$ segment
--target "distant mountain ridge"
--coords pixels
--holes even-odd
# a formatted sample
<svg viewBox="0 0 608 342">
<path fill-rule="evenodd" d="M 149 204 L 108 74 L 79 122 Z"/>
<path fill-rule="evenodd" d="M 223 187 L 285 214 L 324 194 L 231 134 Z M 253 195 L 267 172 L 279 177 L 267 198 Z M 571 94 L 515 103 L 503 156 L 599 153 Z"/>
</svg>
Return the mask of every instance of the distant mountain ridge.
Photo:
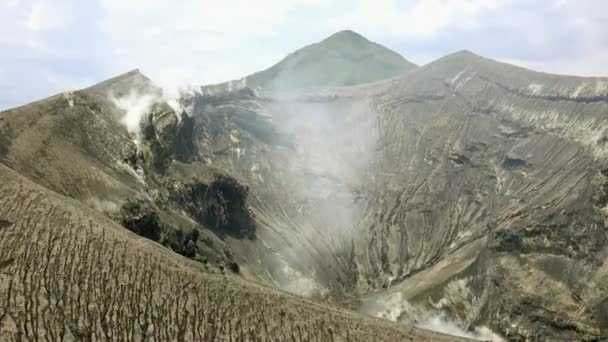
<svg viewBox="0 0 608 342">
<path fill-rule="evenodd" d="M 397 53 L 379 44 L 370 41 L 357 33 L 349 30 L 345 30 L 334 34 L 318 43 L 312 44 L 293 52 L 274 66 L 246 77 L 246 85 L 252 88 L 279 89 L 295 89 L 319 86 L 337 86 L 352 85 L 376 81 L 396 76 L 418 67 Z"/>
</svg>

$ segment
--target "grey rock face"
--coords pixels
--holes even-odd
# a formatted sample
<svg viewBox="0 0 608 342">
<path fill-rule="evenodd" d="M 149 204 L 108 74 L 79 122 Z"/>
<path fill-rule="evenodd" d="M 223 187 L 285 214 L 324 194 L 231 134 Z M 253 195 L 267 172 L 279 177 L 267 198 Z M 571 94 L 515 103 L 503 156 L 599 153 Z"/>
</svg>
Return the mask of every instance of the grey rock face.
<svg viewBox="0 0 608 342">
<path fill-rule="evenodd" d="M 210 164 L 230 173 L 251 186 L 252 209 L 258 222 L 256 247 L 233 244 L 236 253 L 249 261 L 252 254 L 262 258 L 245 265 L 283 288 L 303 294 L 321 294 L 356 306 L 357 297 L 364 303 L 398 293 L 411 308 L 398 314 L 400 320 L 415 321 L 442 312 L 466 327 L 486 325 L 510 340 L 551 339 L 589 340 L 601 338 L 600 323 L 593 314 L 606 296 L 606 238 L 604 188 L 606 154 L 603 138 L 608 127 L 608 80 L 540 74 L 461 52 L 381 84 L 293 93 L 287 98 L 275 93 L 242 95 L 244 90 L 217 96 L 195 96 L 194 118 L 222 128 L 212 134 L 199 132 L 199 151 L 205 151 Z M 292 281 L 303 274 L 310 275 L 309 287 L 292 287 Z M 255 128 L 242 123 L 257 123 Z"/>
<path fill-rule="evenodd" d="M 186 208 L 192 217 L 221 236 L 229 235 L 238 238 L 247 238 L 251 239 L 255 237 L 255 223 L 246 205 L 248 189 L 233 178 L 221 175 L 216 175 L 213 181 L 208 183 L 199 180 L 195 180 L 185 183 L 180 182 L 173 185 L 171 192 L 172 199 L 180 206 Z"/>
<path fill-rule="evenodd" d="M 245 276 L 300 295 L 332 301 L 369 314 L 412 323 L 426 321 L 438 316 L 455 321 L 465 330 L 486 327 L 509 340 L 599 340 L 606 337 L 608 186 L 608 79 L 560 76 L 538 73 L 459 52 L 390 80 L 353 86 L 300 89 L 253 90 L 238 82 L 204 87 L 180 98 L 185 113 L 177 113 L 163 100 L 158 88 L 136 71 L 88 88 L 0 114 L 0 161 L 18 173 L 51 190 L 81 202 L 104 214 L 114 214 L 129 198 L 140 197 L 152 203 L 167 243 L 172 249 L 191 258 L 228 268 Z M 159 97 L 144 114 L 141 136 L 135 136 L 120 122 L 126 113 L 107 97 L 129 94 L 132 89 Z"/>
<path fill-rule="evenodd" d="M 163 148 L 170 150 L 174 149 L 174 144 L 176 141 L 175 137 L 177 133 L 178 125 L 178 121 L 176 113 L 165 103 L 152 105 L 150 116 L 152 125 L 156 138 Z M 153 139 L 153 136 L 148 138 Z"/>
<path fill-rule="evenodd" d="M 157 242 L 160 238 L 161 230 L 158 214 L 152 206 L 152 205 L 140 199 L 135 200 L 130 200 L 125 203 L 121 209 L 121 222 L 123 226 L 139 235 L 143 236 Z"/>
</svg>

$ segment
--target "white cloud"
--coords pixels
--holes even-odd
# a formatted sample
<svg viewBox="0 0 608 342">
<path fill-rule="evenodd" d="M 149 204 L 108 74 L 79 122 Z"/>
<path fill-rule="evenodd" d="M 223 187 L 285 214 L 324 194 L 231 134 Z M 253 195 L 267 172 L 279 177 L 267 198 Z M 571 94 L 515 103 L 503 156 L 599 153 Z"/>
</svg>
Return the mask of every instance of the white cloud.
<svg viewBox="0 0 608 342">
<path fill-rule="evenodd" d="M 522 59 L 511 59 L 513 58 L 499 59 L 503 62 L 516 65 L 533 70 L 543 72 L 554 74 L 583 76 L 588 77 L 608 77 L 608 66 L 605 64 L 608 59 L 608 49 L 598 48 L 580 59 L 572 60 L 568 59 L 546 60 Z"/>
<path fill-rule="evenodd" d="M 294 0 L 290 1 L 274 0 L 260 0 L 255 2 L 246 0 L 201 1 L 193 0 L 182 0 L 177 7 L 173 1 L 155 0 L 134 0 L 130 1 L 116 0 L 100 0 L 105 13 L 101 26 L 104 31 L 112 34 L 114 39 L 125 38 L 134 34 L 149 39 L 165 37 L 169 34 L 179 34 L 173 38 L 189 40 L 197 39 L 197 45 L 206 46 L 212 43 L 213 48 L 224 47 L 228 44 L 238 42 L 222 39 L 227 36 L 236 36 L 244 38 L 266 38 L 275 36 L 280 32 L 279 27 L 288 20 L 290 12 L 299 8 L 319 5 L 324 3 L 320 0 Z"/>
<path fill-rule="evenodd" d="M 553 5 L 549 7 L 548 12 L 560 19 L 558 24 L 551 20 L 543 21 L 542 17 L 543 13 L 538 13 L 536 18 L 520 29 L 526 32 L 522 37 L 522 41 L 530 43 L 521 49 L 532 48 L 541 51 L 554 51 L 553 55 L 543 58 L 502 58 L 506 62 L 545 72 L 560 74 L 567 74 L 583 76 L 608 76 L 608 34 L 608 2 L 601 0 L 588 0 L 582 1 L 556 0 Z M 545 31 L 539 35 L 531 30 L 535 25 L 539 27 L 538 31 Z"/>
<path fill-rule="evenodd" d="M 66 0 L 36 0 L 31 6 L 26 23 L 27 28 L 34 32 L 59 29 L 64 29 L 70 26 L 73 15 L 74 9 L 72 1 Z"/>
<path fill-rule="evenodd" d="M 371 33 L 421 37 L 429 37 L 447 28 L 455 26 L 472 29 L 477 27 L 477 18 L 487 11 L 496 10 L 505 0 L 441 0 L 407 1 L 404 6 L 403 1 L 393 0 L 359 0 L 356 5 L 355 10 L 347 13 L 333 23 L 334 28 L 345 27 L 350 27 Z"/>
<path fill-rule="evenodd" d="M 67 75 L 50 70 L 42 70 L 39 75 L 40 79 L 44 79 L 48 84 L 52 86 L 56 89 L 63 90 L 72 90 L 82 88 L 91 85 L 96 81 L 89 79 L 85 74 L 80 77 L 75 77 Z"/>
<path fill-rule="evenodd" d="M 14 8 L 16 7 L 20 4 L 20 0 L 6 0 L 1 3 L 0 2 L 0 7 L 10 8 Z"/>
<path fill-rule="evenodd" d="M 192 82 L 197 83 L 215 83 L 238 78 L 266 67 L 272 62 L 276 62 L 277 51 L 269 46 L 263 47 L 260 43 L 264 41 L 282 40 L 280 33 L 290 19 L 290 14 L 297 10 L 324 5 L 322 0 L 296 0 L 292 1 L 274 0 L 249 1 L 245 0 L 204 1 L 190 0 L 180 1 L 179 6 L 170 1 L 156 0 L 135 0 L 131 1 L 115 0 L 100 0 L 103 13 L 100 26 L 115 51 L 114 68 L 118 72 L 134 68 L 139 68 L 153 79 L 162 84 L 180 84 Z"/>
<path fill-rule="evenodd" d="M 13 79 L 0 79 L 0 87 L 11 87 L 13 94 L 22 93 L 33 101 L 47 88 L 48 95 L 64 90 L 57 87 L 74 82 L 46 80 L 47 84 L 38 83 L 39 92 L 33 93 L 29 83 L 14 70 L 15 65 L 31 73 L 30 78 L 44 79 L 37 73 L 41 70 L 53 70 L 55 80 L 61 80 L 62 75 L 76 80 L 80 78 L 95 81 L 137 68 L 159 83 L 173 88 L 186 83 L 214 83 L 238 78 L 270 66 L 291 51 L 321 39 L 338 30 L 352 29 L 401 53 L 417 62 L 427 62 L 459 49 L 469 49 L 487 57 L 515 62 L 538 70 L 586 75 L 608 75 L 606 60 L 608 55 L 608 2 L 602 0 L 533 2 L 526 0 L 267 0 L 254 1 L 242 0 L 183 0 L 178 3 L 167 0 L 0 0 L 0 62 L 8 71 L 5 76 Z M 14 95 L 0 94 L 4 103 L 22 102 L 8 97 Z"/>
</svg>

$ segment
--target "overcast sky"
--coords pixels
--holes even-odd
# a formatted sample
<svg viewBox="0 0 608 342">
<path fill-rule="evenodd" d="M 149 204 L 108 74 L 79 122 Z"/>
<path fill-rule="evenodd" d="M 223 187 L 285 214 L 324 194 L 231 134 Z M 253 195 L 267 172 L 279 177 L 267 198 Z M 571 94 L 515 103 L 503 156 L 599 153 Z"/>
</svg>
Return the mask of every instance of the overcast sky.
<svg viewBox="0 0 608 342">
<path fill-rule="evenodd" d="M 318 41 L 339 30 L 351 29 L 402 54 L 406 58 L 421 65 L 448 53 L 466 49 L 484 56 L 544 71 L 570 74 L 608 76 L 608 0 L 283 0 L 0 0 L 0 109 L 16 106 L 69 89 L 80 88 L 135 68 L 167 87 L 185 83 L 204 84 L 236 79 L 274 64 L 287 54 L 305 45 Z"/>
</svg>

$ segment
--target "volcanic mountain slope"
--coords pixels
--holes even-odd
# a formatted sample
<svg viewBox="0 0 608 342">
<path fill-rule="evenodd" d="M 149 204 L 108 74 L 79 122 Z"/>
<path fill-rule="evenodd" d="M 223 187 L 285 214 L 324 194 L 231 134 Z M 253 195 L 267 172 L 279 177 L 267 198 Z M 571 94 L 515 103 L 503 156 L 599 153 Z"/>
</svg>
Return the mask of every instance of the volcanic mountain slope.
<svg viewBox="0 0 608 342">
<path fill-rule="evenodd" d="M 536 73 L 462 52 L 452 55 L 412 72 L 376 101 L 382 129 L 378 167 L 384 174 L 378 183 L 380 196 L 371 197 L 372 214 L 363 225 L 368 230 L 362 241 L 358 272 L 371 275 L 372 283 L 384 275 L 390 296 L 398 294 L 410 304 L 445 311 L 465 324 L 485 324 L 512 340 L 538 339 L 591 340 L 606 334 L 599 329 L 605 329 L 606 267 L 605 185 L 606 151 L 603 137 L 607 132 L 608 91 L 606 79 L 566 77 Z M 404 309 L 404 318 L 412 313 Z M 363 277 L 365 288 L 370 283 Z"/>
<path fill-rule="evenodd" d="M 43 339 L 50 341 L 166 341 L 265 340 L 324 341 L 328 340 L 359 341 L 382 340 L 389 341 L 454 340 L 455 338 L 367 317 L 326 305 L 315 303 L 232 276 L 207 273 L 201 264 L 191 261 L 128 231 L 75 200 L 57 194 L 26 179 L 4 165 L 0 165 L 0 341 L 35 341 Z"/>
<path fill-rule="evenodd" d="M 142 92 L 153 98 L 160 96 L 160 89 L 152 86 L 149 80 L 138 72 L 133 72 L 104 82 L 85 90 L 64 93 L 32 104 L 3 112 L 0 121 L 1 142 L 0 159 L 7 166 L 37 183 L 60 194 L 74 198 L 101 212 L 132 222 L 138 217 L 143 222 L 145 217 L 154 221 L 158 214 L 150 210 L 154 201 L 146 183 L 142 169 L 145 165 L 138 165 L 138 153 L 146 153 L 145 145 L 139 149 L 123 123 L 128 114 L 117 107 L 116 98 L 130 98 Z M 159 223 L 154 224 L 147 223 L 154 235 L 162 234 L 166 243 L 178 241 L 175 236 L 177 231 L 186 236 L 196 226 L 183 221 L 177 230 L 161 228 Z M 177 118 L 170 108 L 157 105 L 154 109 L 154 117 L 165 117 L 169 123 L 177 123 Z M 120 217 L 121 205 L 128 203 L 127 199 L 137 199 L 125 207 L 126 217 Z M 149 105 L 150 101 L 132 104 L 133 107 Z M 166 211 L 164 217 L 176 216 Z"/>
<path fill-rule="evenodd" d="M 248 205 L 248 187 L 229 175 L 220 165 L 210 165 L 205 144 L 201 144 L 200 136 L 213 138 L 214 145 L 222 146 L 222 128 L 214 118 L 189 116 L 171 107 L 157 87 L 137 70 L 86 89 L 65 93 L 25 106 L 0 113 L 0 306 L 0 340 L 7 340 L 190 340 L 387 340 L 452 340 L 456 338 L 371 318 L 336 307 L 309 301 L 231 274 L 251 272 L 242 258 L 235 261 L 235 251 L 256 249 L 256 222 Z M 283 139 L 266 121 L 247 118 L 242 124 L 269 130 L 260 132 L 263 139 Z M 230 146 L 211 154 L 233 153 Z M 237 248 L 251 244 L 254 248 Z"/>
<path fill-rule="evenodd" d="M 278 89 L 287 88 L 291 89 L 321 86 L 334 86 L 351 85 L 380 80 L 392 77 L 406 72 L 416 67 L 416 65 L 408 61 L 398 54 L 378 44 L 372 42 L 355 32 L 347 30 L 338 32 L 318 43 L 307 46 L 291 54 L 269 69 L 248 76 L 244 79 L 248 87 L 253 88 Z"/>
<path fill-rule="evenodd" d="M 302 83 L 249 87 L 250 81 L 200 87 L 183 94 L 177 101 L 167 101 L 151 81 L 135 71 L 84 90 L 68 93 L 0 114 L 0 161 L 21 176 L 65 197 L 53 197 L 82 209 L 84 203 L 99 214 L 83 209 L 85 218 L 92 214 L 122 236 L 130 236 L 108 219 L 201 263 L 195 264 L 145 240 L 136 241 L 157 251 L 161 269 L 165 258 L 205 272 L 206 279 L 220 279 L 224 268 L 248 278 L 304 296 L 341 304 L 375 316 L 420 324 L 441 317 L 469 330 L 492 330 L 510 340 L 599 340 L 607 335 L 606 205 L 607 187 L 608 79 L 568 77 L 538 73 L 460 52 L 402 74 L 392 72 L 391 79 L 340 88 L 324 81 L 302 90 Z M 10 214 L 4 226 L 27 219 L 26 214 Z M 216 284 L 242 284 L 234 276 Z M 18 265 L 28 258 L 18 257 L 13 264 Z M 245 289 L 260 288 L 246 282 Z"/>
<path fill-rule="evenodd" d="M 250 203 L 257 221 L 257 250 L 236 249 L 250 261 L 243 267 L 259 269 L 253 274 L 266 274 L 280 287 L 303 294 L 326 296 L 376 315 L 408 321 L 421 321 L 438 314 L 451 318 L 465 327 L 487 326 L 510 340 L 594 340 L 606 335 L 606 219 L 605 210 L 608 79 L 545 75 L 461 52 L 411 71 L 399 78 L 359 86 L 301 91 L 254 91 L 216 86 L 182 99 L 193 115 L 221 122 L 225 149 L 208 155 L 209 161 L 250 185 L 253 199 Z M 265 134 L 271 128 L 287 135 Z M 250 122 L 271 122 L 260 128 Z M 205 144 L 220 140 L 200 138 Z M 268 259 L 264 247 L 274 252 Z"/>
</svg>

